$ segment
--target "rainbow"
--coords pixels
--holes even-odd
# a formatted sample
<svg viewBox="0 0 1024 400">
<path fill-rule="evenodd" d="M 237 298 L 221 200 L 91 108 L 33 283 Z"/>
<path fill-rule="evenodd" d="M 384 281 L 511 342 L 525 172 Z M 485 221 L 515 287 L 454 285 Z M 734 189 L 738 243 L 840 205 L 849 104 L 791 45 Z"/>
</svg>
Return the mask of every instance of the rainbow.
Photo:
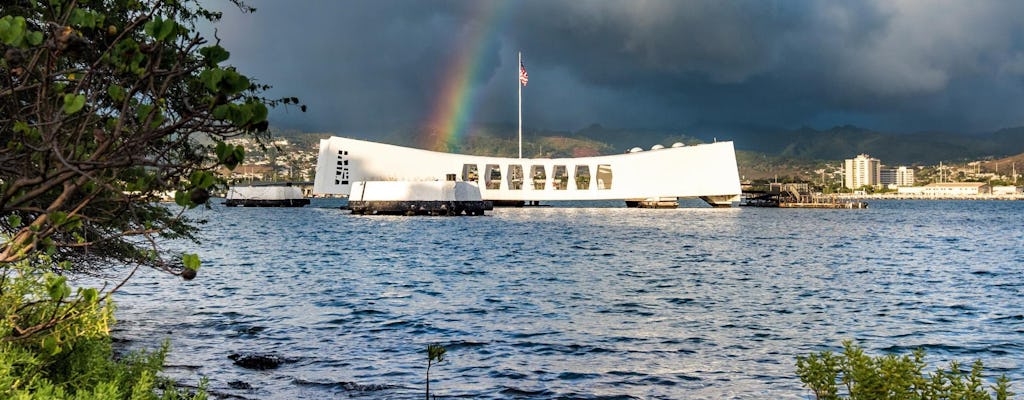
<svg viewBox="0 0 1024 400">
<path fill-rule="evenodd" d="M 461 30 L 455 47 L 455 53 L 445 70 L 446 74 L 441 81 L 438 98 L 417 140 L 421 148 L 439 151 L 449 151 L 454 149 L 465 137 L 471 125 L 478 93 L 479 76 L 482 56 L 488 48 L 499 45 L 495 33 L 500 31 L 500 15 L 510 2 L 472 1 L 474 9 L 469 18 L 470 22 Z"/>
</svg>

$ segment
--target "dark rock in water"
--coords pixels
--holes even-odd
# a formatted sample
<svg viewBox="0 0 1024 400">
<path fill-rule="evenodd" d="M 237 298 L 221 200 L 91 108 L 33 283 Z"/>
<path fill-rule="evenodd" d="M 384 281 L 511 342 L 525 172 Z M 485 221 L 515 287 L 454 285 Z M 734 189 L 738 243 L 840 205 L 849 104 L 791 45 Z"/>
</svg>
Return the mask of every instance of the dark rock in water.
<svg viewBox="0 0 1024 400">
<path fill-rule="evenodd" d="M 227 357 L 235 362 L 233 363 L 243 368 L 258 370 L 276 369 L 275 368 L 288 361 L 281 357 L 273 354 L 232 354 Z"/>
<path fill-rule="evenodd" d="M 245 334 L 252 335 L 256 334 L 265 330 L 267 328 L 260 326 L 253 326 L 245 328 L 239 329 L 236 331 L 240 334 Z"/>
<path fill-rule="evenodd" d="M 381 391 L 399 388 L 398 386 L 379 384 L 361 384 L 349 381 L 333 382 L 324 382 L 308 381 L 301 379 L 295 379 L 294 381 L 296 384 L 308 386 L 335 387 L 351 392 L 362 392 Z"/>
<path fill-rule="evenodd" d="M 234 389 L 252 390 L 252 385 L 246 382 L 235 380 L 237 381 L 232 381 L 228 382 L 228 386 Z"/>
</svg>

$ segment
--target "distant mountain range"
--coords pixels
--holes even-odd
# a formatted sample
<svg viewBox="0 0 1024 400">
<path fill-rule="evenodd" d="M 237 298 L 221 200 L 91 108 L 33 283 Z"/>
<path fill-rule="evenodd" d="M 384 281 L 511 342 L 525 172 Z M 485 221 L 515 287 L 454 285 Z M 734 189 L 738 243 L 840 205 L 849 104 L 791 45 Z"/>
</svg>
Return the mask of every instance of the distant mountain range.
<svg viewBox="0 0 1024 400">
<path fill-rule="evenodd" d="M 931 165 L 943 161 L 951 162 L 989 158 L 998 159 L 1024 153 L 1024 127 L 1009 128 L 990 133 L 974 134 L 962 134 L 943 132 L 885 133 L 849 125 L 820 130 L 805 127 L 793 130 L 762 128 L 700 130 L 709 134 L 676 131 L 609 128 L 594 124 L 577 131 L 524 130 L 524 157 L 540 156 L 551 157 L 580 156 L 579 151 L 589 155 L 594 153 L 609 154 L 624 152 L 634 147 L 646 149 L 658 144 L 669 146 L 678 141 L 688 145 L 719 140 L 733 140 L 737 150 L 759 153 L 772 157 L 796 160 L 843 160 L 864 153 L 881 160 L 886 165 L 917 164 Z M 511 156 L 515 154 L 515 127 L 504 125 L 488 125 L 470 132 L 463 142 L 438 150 L 480 154 Z M 399 145 L 414 146 L 415 133 L 394 133 L 378 140 Z M 300 136 L 294 132 L 283 136 Z"/>
<path fill-rule="evenodd" d="M 842 160 L 866 153 L 888 165 L 905 164 L 935 164 L 941 161 L 957 161 L 1004 157 L 1024 153 L 1024 127 L 1010 128 L 983 134 L 961 134 L 942 132 L 921 132 L 904 134 L 879 132 L 850 125 L 834 127 L 826 130 L 818 130 L 806 127 L 794 130 L 762 128 L 744 129 L 710 135 L 674 133 L 653 131 L 603 128 L 599 125 L 593 125 L 569 135 L 608 143 L 620 152 L 635 146 L 648 147 L 654 144 L 670 145 L 674 140 L 689 144 L 694 141 L 733 140 L 737 150 L 744 150 L 779 157 L 810 160 Z"/>
<path fill-rule="evenodd" d="M 836 160 L 850 158 L 862 153 L 869 154 L 887 164 L 933 164 L 943 161 L 974 160 L 984 158 L 997 158 L 1024 153 L 1024 127 L 1011 128 L 983 134 L 961 134 L 942 132 L 921 132 L 905 134 L 883 133 L 853 126 L 839 126 L 821 131 L 809 128 L 743 133 L 733 138 L 737 148 L 780 156 L 804 159 Z"/>
</svg>

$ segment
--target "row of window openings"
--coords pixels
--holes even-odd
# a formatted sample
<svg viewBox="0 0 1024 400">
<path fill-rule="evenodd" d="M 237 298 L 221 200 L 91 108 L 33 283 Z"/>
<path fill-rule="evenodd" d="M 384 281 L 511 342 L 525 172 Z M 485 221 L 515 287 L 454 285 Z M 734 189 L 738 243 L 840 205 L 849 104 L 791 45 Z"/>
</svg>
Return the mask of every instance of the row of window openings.
<svg viewBox="0 0 1024 400">
<path fill-rule="evenodd" d="M 349 185 L 349 176 L 348 161 L 346 158 L 348 155 L 348 151 L 342 150 L 338 150 L 338 157 L 336 172 L 335 185 Z"/>
<path fill-rule="evenodd" d="M 550 182 L 554 190 L 566 190 L 572 188 L 578 190 L 590 190 L 593 183 L 598 190 L 606 190 L 611 189 L 612 181 L 612 170 L 610 165 L 597 165 L 596 172 L 592 178 L 590 166 L 586 165 L 575 166 L 574 173 L 571 177 L 566 165 L 555 165 L 552 169 L 552 178 Z M 529 168 L 529 175 L 524 174 L 523 165 L 508 165 L 505 171 L 505 187 L 509 190 L 522 190 L 525 185 L 534 190 L 547 190 L 548 181 L 547 168 L 542 165 L 534 165 Z M 483 179 L 486 189 L 493 190 L 500 189 L 503 181 L 502 168 L 495 164 L 487 164 L 484 169 Z M 462 177 L 463 181 L 478 182 L 480 174 L 477 164 L 463 164 Z M 529 180 L 523 178 L 529 176 Z"/>
</svg>

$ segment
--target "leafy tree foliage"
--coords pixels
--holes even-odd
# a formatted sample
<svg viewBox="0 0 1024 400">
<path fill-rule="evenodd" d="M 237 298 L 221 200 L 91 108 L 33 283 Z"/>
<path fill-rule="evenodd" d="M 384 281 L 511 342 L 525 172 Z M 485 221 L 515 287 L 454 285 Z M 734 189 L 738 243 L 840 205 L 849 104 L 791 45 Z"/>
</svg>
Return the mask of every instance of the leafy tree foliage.
<svg viewBox="0 0 1024 400">
<path fill-rule="evenodd" d="M 228 65 L 229 51 L 196 33 L 196 22 L 219 20 L 220 15 L 186 0 L 6 0 L 0 8 L 0 236 L 0 397 L 144 398 L 153 393 L 162 353 L 112 363 L 108 335 L 112 312 L 109 296 L 116 288 L 71 290 L 64 277 L 67 272 L 94 271 L 107 266 L 151 266 L 191 280 L 200 264 L 197 255 L 170 256 L 157 247 L 162 238 L 193 238 L 199 222 L 186 217 L 183 211 L 206 203 L 214 186 L 220 183 L 211 171 L 222 166 L 234 168 L 244 157 L 244 149 L 224 142 L 237 136 L 264 138 L 268 128 L 268 107 L 285 104 L 303 108 L 295 98 L 272 100 L 261 95 L 267 88 Z M 173 195 L 176 205 L 156 203 L 162 195 Z M 245 12 L 253 10 L 234 0 Z M 82 368 L 94 365 L 91 373 Z"/>
<path fill-rule="evenodd" d="M 857 399 L 886 400 L 910 399 L 927 400 L 953 399 L 1004 400 L 1012 397 L 1009 380 L 1003 374 L 991 387 L 993 397 L 989 393 L 982 379 L 983 363 L 979 360 L 974 363 L 969 371 L 962 370 L 958 362 L 951 362 L 948 372 L 940 368 L 927 374 L 923 350 L 914 351 L 912 355 L 888 355 L 871 357 L 851 341 L 844 341 L 844 352 L 837 354 L 827 351 L 797 357 L 797 372 L 804 385 L 813 391 L 815 398 L 820 400 Z"/>
</svg>

